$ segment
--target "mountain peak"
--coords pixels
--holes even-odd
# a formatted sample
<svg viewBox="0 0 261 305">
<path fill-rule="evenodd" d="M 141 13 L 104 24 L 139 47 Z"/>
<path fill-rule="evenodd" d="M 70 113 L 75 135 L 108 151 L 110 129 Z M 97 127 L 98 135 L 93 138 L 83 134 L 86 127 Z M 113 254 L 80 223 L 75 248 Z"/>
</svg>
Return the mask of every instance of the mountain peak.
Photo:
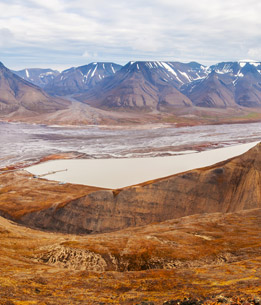
<svg viewBox="0 0 261 305">
<path fill-rule="evenodd" d="M 240 63 L 258 63 L 258 61 L 250 59 L 243 59 L 238 61 Z"/>
<path fill-rule="evenodd" d="M 25 117 L 34 116 L 37 114 L 50 113 L 55 112 L 58 110 L 66 109 L 70 103 L 68 101 L 55 99 L 49 96 L 42 90 L 38 87 L 26 81 L 17 75 L 0 63 L 1 76 L 0 87 L 0 108 L 1 116 L 10 115 L 18 116 L 22 114 Z"/>
<path fill-rule="evenodd" d="M 6 68 L 2 62 L 0 62 L 0 69 L 6 69 Z"/>
<path fill-rule="evenodd" d="M 258 70 L 256 69 L 255 65 L 252 64 L 248 62 L 242 67 L 241 72 L 242 74 L 246 75 L 248 73 L 259 74 Z"/>
<path fill-rule="evenodd" d="M 86 91 L 93 87 L 105 78 L 113 75 L 122 68 L 122 66 L 111 62 L 93 62 L 86 65 L 71 68 L 63 71 L 49 83 L 44 87 L 46 91 L 50 94 L 57 95 L 65 95 L 85 92 Z"/>
</svg>

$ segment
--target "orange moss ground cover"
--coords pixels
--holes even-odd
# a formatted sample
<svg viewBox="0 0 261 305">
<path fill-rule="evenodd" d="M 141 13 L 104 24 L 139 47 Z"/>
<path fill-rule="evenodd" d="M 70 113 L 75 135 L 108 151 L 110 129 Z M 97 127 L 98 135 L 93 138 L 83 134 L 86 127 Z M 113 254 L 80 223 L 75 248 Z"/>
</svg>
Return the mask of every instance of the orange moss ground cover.
<svg viewBox="0 0 261 305">
<path fill-rule="evenodd" d="M 61 205 L 69 201 L 80 197 L 100 189 L 100 188 L 71 184 L 60 184 L 58 182 L 41 179 L 33 178 L 33 175 L 23 170 L 16 171 L 0 174 L 0 213 L 7 216 L 17 219 L 23 215 L 30 212 L 45 209 L 51 206 L 60 204 Z"/>
<path fill-rule="evenodd" d="M 217 304 L 217 300 L 221 294 L 226 298 L 234 298 L 233 304 L 239 304 L 240 298 L 246 299 L 261 296 L 261 282 L 260 227 L 261 209 L 223 215 L 219 213 L 204 215 L 196 215 L 152 225 L 110 233 L 87 236 L 81 236 L 42 232 L 19 226 L 0 216 L 0 304 L 102 304 L 139 304 L 143 302 L 152 302 L 156 305 L 161 305 L 165 301 L 188 298 L 196 298 L 202 300 L 207 304 Z M 93 254 L 103 256 L 117 253 L 122 260 L 136 262 L 136 270 L 130 271 L 113 271 L 77 270 L 75 265 L 65 265 L 67 259 L 73 261 L 77 249 L 83 251 L 92 251 Z M 138 270 L 144 262 L 138 260 L 143 252 L 142 259 L 148 262 L 150 258 L 160 257 L 167 260 L 169 256 L 182 263 L 169 269 L 157 269 Z M 51 249 L 65 248 L 73 254 L 62 257 L 53 255 L 48 262 L 40 259 L 42 253 L 46 253 Z M 95 257 L 89 263 L 93 265 Z M 96 260 L 97 266 L 100 260 Z M 79 255 L 80 260 L 84 257 Z M 82 265 L 86 262 L 82 260 Z"/>
</svg>

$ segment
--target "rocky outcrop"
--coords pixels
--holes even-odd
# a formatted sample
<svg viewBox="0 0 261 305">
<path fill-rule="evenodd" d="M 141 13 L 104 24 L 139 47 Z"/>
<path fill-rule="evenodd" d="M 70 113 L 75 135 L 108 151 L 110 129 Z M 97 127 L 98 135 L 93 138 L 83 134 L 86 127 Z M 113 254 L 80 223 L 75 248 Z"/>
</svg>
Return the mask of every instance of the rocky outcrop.
<svg viewBox="0 0 261 305">
<path fill-rule="evenodd" d="M 106 262 L 101 255 L 88 251 L 89 250 L 75 249 L 59 245 L 55 245 L 53 246 L 49 246 L 39 250 L 42 250 L 42 254 L 36 256 L 36 261 L 45 263 L 56 266 L 62 268 L 77 270 L 88 270 L 100 272 L 105 271 L 105 267 L 107 266 Z"/>
<path fill-rule="evenodd" d="M 19 220 L 23 223 L 30 226 L 48 230 L 72 233 L 97 233 L 113 231 L 129 227 L 139 226 L 194 214 L 198 214 L 220 212 L 224 213 L 257 208 L 261 208 L 261 143 L 246 153 L 242 155 L 206 168 L 190 171 L 139 185 L 119 190 L 104 190 L 91 193 L 78 199 L 73 200 L 62 206 L 53 206 L 47 209 L 26 214 Z"/>
<path fill-rule="evenodd" d="M 197 268 L 208 265 L 217 266 L 238 262 L 252 258 L 259 254 L 261 249 L 259 228 L 261 213 L 261 208 L 233 213 L 214 213 L 184 217 L 177 220 L 170 220 L 156 224 L 152 224 L 136 228 L 130 228 L 115 232 L 85 236 L 72 237 L 67 240 L 39 248 L 35 254 L 34 259 L 39 262 L 58 267 L 73 270 L 106 271 L 136 271 L 152 269 L 163 269 L 168 270 L 172 269 Z"/>
</svg>

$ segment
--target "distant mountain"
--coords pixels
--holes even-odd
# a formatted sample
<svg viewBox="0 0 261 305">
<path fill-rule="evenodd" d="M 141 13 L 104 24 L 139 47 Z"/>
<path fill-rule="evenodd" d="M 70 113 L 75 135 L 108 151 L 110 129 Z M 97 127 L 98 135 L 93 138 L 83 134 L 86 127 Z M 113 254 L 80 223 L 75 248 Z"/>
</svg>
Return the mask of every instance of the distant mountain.
<svg viewBox="0 0 261 305">
<path fill-rule="evenodd" d="M 2 117 L 11 114 L 15 114 L 23 116 L 54 112 L 58 110 L 65 109 L 71 103 L 61 99 L 56 99 L 51 97 L 38 87 L 26 81 L 15 74 L 8 69 L 0 62 L 0 116 Z"/>
<path fill-rule="evenodd" d="M 166 112 L 175 112 L 177 108 L 181 109 L 189 107 L 220 108 L 232 108 L 245 107 L 252 108 L 261 107 L 261 63 L 247 60 L 236 62 L 222 62 L 208 67 L 195 62 L 185 63 L 178 62 L 144 61 L 130 62 L 123 66 L 113 63 L 99 62 L 65 70 L 61 73 L 50 69 L 27 69 L 16 72 L 25 79 L 40 85 L 52 96 L 69 96 L 94 107 L 106 110 L 130 110 L 135 112 L 142 110 L 149 112 L 159 111 Z M 16 95 L 6 99 L 8 105 L 12 99 L 17 100 Z M 46 98 L 51 99 L 45 92 L 40 91 Z M 10 109 L 10 106 L 2 106 L 2 109 Z M 43 109 L 48 104 L 41 103 Z M 6 96 L 2 95 L 2 101 Z M 17 104 L 13 103 L 12 107 Z"/>
<path fill-rule="evenodd" d="M 79 93 L 86 91 L 93 87 L 103 79 L 114 74 L 121 69 L 122 66 L 114 63 L 100 62 L 96 63 L 90 63 L 90 64 L 74 68 L 67 69 L 58 75 L 43 88 L 50 94 L 62 96 Z"/>
<path fill-rule="evenodd" d="M 242 106 L 249 107 L 261 107 L 261 65 L 254 65 L 250 63 L 246 63 L 242 68 L 240 72 L 240 77 L 237 78 L 234 83 L 236 88 L 235 93 L 235 99 L 237 103 Z"/>
<path fill-rule="evenodd" d="M 184 94 L 190 98 L 194 105 L 202 107 L 221 108 L 240 106 L 249 107 L 261 107 L 261 64 L 257 62 L 240 62 L 224 62 L 211 66 L 207 69 L 208 73 L 207 77 L 200 80 L 192 81 L 191 83 L 183 85 L 180 90 Z"/>
<path fill-rule="evenodd" d="M 61 73 L 60 72 L 55 70 L 50 69 L 32 68 L 30 69 L 25 69 L 18 71 L 11 71 L 14 73 L 19 76 L 25 80 L 30 82 L 40 87 L 44 87 L 45 86 L 50 82 L 57 76 Z"/>
<path fill-rule="evenodd" d="M 91 90 L 84 94 L 76 96 L 79 100 L 84 101 L 96 107 L 115 108 L 142 108 L 150 110 L 172 107 L 183 107 L 192 106 L 190 99 L 183 95 L 178 89 L 184 84 L 207 76 L 206 68 L 200 64 L 194 63 L 185 64 L 172 62 L 129 62 L 112 77 L 108 78 L 101 82 Z"/>
<path fill-rule="evenodd" d="M 247 65 L 254 67 L 261 73 L 261 63 L 259 62 L 251 61 L 247 61 L 241 60 L 243 61 L 233 62 L 224 62 L 218 63 L 215 65 L 210 66 L 208 69 L 210 71 L 214 71 L 220 74 L 232 73 L 235 76 L 240 76 L 240 71 Z"/>
<path fill-rule="evenodd" d="M 226 75 L 216 73 L 214 69 L 208 76 L 200 81 L 191 83 L 185 87 L 182 91 L 185 95 L 189 97 L 195 106 L 203 107 L 218 108 L 234 107 L 237 106 L 234 97 L 235 90 L 232 84 L 233 82 L 233 77 Z"/>
</svg>

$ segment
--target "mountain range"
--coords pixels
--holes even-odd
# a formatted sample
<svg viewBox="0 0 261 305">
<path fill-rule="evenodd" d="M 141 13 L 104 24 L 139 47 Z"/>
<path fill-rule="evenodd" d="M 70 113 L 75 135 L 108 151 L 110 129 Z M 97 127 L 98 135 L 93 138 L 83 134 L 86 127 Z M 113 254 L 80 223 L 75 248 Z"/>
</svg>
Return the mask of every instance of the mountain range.
<svg viewBox="0 0 261 305">
<path fill-rule="evenodd" d="M 150 114 L 154 116 L 158 114 L 180 116 L 188 115 L 201 116 L 210 111 L 220 111 L 225 108 L 227 113 L 232 110 L 236 116 L 246 115 L 252 111 L 257 112 L 261 109 L 261 63 L 249 61 L 229 62 L 220 63 L 208 67 L 195 62 L 186 63 L 155 61 L 130 62 L 123 66 L 113 63 L 100 62 L 72 68 L 60 72 L 49 69 L 26 69 L 18 71 L 11 71 L 1 64 L 0 69 L 1 78 L 0 83 L 1 98 L 0 103 L 1 117 L 25 117 L 37 114 L 47 114 L 70 108 L 66 113 L 66 121 L 70 113 L 74 118 L 74 122 L 80 111 L 83 122 L 97 121 L 97 114 L 100 118 L 99 121 L 118 120 L 119 113 L 130 113 L 139 115 Z M 64 114 L 59 112 L 57 122 L 63 119 Z M 72 105 L 77 108 L 77 114 L 68 105 Z M 104 112 L 93 115 L 100 109 Z"/>
<path fill-rule="evenodd" d="M 237 105 L 247 107 L 261 107 L 261 64 L 254 62 L 230 62 L 228 63 L 222 63 L 212 66 L 208 70 L 208 75 L 204 78 L 200 80 L 188 83 L 181 88 L 181 91 L 192 100 L 193 104 L 197 106 L 208 107 L 216 107 L 220 108 L 233 107 Z"/>
<path fill-rule="evenodd" d="M 43 87 L 46 92 L 54 96 L 72 96 L 78 100 L 95 107 L 107 109 L 145 109 L 149 111 L 163 111 L 171 109 L 195 106 L 197 107 L 218 108 L 251 107 L 261 107 L 261 62 L 244 61 L 234 62 L 223 62 L 208 67 L 195 62 L 186 63 L 155 61 L 138 61 L 128 63 L 124 66 L 113 63 L 92 63 L 83 66 L 70 68 L 60 73 L 52 70 L 28 69 L 16 72 L 25 79 Z"/>
<path fill-rule="evenodd" d="M 116 72 L 120 70 L 122 66 L 117 64 L 111 63 L 90 63 L 90 64 L 78 67 L 74 67 L 66 70 L 62 72 L 54 78 L 48 82 L 44 88 L 48 93 L 61 96 L 74 94 L 86 91 L 95 86 L 99 82 L 106 77 L 114 75 Z"/>
<path fill-rule="evenodd" d="M 145 108 L 149 110 L 159 110 L 163 107 L 169 106 L 174 107 L 187 107 L 192 106 L 191 100 L 178 90 L 184 83 L 190 81 L 203 77 L 205 69 L 201 69 L 199 64 L 194 63 L 188 64 L 160 62 L 129 62 L 112 77 L 107 78 L 100 82 L 93 88 L 87 92 L 76 96 L 76 98 L 91 105 L 96 107 L 115 108 Z"/>
<path fill-rule="evenodd" d="M 223 63 L 208 67 L 195 63 L 186 64 L 166 62 L 131 62 L 126 65 L 113 76 L 105 79 L 100 82 L 93 88 L 84 93 L 74 96 L 79 100 L 87 103 L 95 107 L 108 108 L 145 108 L 149 110 L 163 110 L 175 107 L 187 107 L 192 106 L 212 108 L 232 108 L 241 106 L 246 107 L 261 107 L 261 67 L 260 63 L 245 62 L 232 63 Z"/>
</svg>

